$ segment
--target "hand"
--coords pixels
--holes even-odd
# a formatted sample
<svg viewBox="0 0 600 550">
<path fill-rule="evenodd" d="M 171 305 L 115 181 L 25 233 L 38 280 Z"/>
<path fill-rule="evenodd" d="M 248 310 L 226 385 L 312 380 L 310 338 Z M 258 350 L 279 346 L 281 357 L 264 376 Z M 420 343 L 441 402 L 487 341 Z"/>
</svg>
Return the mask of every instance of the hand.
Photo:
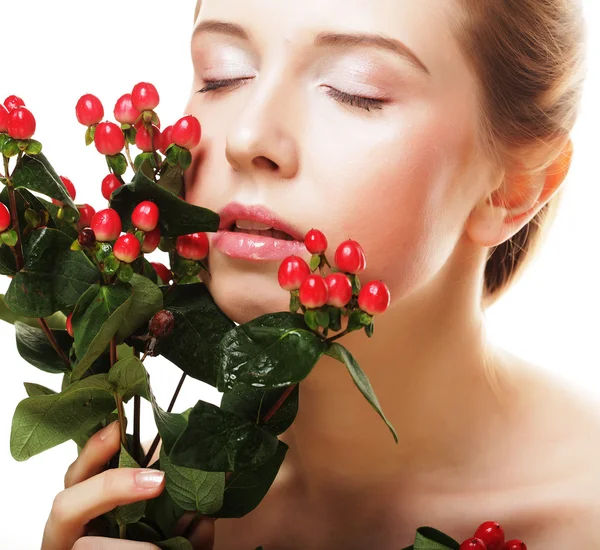
<svg viewBox="0 0 600 550">
<path fill-rule="evenodd" d="M 45 526 L 41 550 L 158 550 L 158 546 L 148 543 L 98 537 L 85 536 L 86 526 L 92 519 L 112 510 L 117 506 L 153 498 L 159 495 L 164 488 L 164 473 L 159 471 L 140 468 L 118 468 L 104 471 L 107 463 L 120 450 L 120 436 L 119 425 L 116 421 L 92 436 L 81 451 L 78 457 L 67 470 L 64 480 L 65 489 L 55 497 L 49 517 Z"/>
</svg>

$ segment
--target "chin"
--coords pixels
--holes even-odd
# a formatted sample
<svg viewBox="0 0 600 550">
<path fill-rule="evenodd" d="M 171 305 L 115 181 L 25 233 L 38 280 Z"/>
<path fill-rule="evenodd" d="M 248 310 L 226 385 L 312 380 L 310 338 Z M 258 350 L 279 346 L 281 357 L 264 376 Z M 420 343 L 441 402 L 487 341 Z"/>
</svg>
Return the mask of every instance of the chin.
<svg viewBox="0 0 600 550">
<path fill-rule="evenodd" d="M 255 272 L 248 270 L 243 271 L 214 265 L 211 269 L 211 277 L 207 278 L 206 285 L 217 305 L 228 317 L 237 323 L 242 324 L 265 314 L 283 311 L 289 311 L 289 293 L 279 287 L 276 273 Z"/>
</svg>

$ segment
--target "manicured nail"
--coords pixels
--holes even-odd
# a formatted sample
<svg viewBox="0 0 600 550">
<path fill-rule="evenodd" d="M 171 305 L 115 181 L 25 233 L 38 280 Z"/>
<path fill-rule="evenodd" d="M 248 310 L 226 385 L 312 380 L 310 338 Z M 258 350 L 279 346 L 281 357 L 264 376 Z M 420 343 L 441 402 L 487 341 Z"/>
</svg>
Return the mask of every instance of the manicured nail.
<svg viewBox="0 0 600 550">
<path fill-rule="evenodd" d="M 161 484 L 164 478 L 164 472 L 159 470 L 153 469 L 146 469 L 138 472 L 135 477 L 135 482 L 138 487 L 145 488 L 152 488 L 157 486 Z"/>
<path fill-rule="evenodd" d="M 118 420 L 116 420 L 98 432 L 99 439 L 102 440 L 106 440 L 107 438 L 111 433 L 113 429 L 117 426 L 118 422 Z"/>
</svg>

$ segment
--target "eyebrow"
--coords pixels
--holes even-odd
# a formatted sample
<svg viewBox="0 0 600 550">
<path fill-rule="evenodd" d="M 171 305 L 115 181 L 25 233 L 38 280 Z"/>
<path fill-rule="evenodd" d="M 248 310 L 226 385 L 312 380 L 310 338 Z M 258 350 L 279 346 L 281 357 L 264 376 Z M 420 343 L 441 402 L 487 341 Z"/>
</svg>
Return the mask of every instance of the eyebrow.
<svg viewBox="0 0 600 550">
<path fill-rule="evenodd" d="M 332 32 L 321 32 L 314 38 L 313 47 L 335 47 L 346 48 L 360 46 L 366 46 L 388 51 L 397 54 L 428 75 L 430 75 L 429 70 L 410 48 L 400 41 L 380 34 L 362 33 L 353 33 L 349 34 Z M 247 41 L 251 40 L 250 34 L 241 26 L 234 23 L 216 20 L 203 20 L 194 28 L 192 39 L 202 33 L 215 33 L 235 37 Z"/>
</svg>

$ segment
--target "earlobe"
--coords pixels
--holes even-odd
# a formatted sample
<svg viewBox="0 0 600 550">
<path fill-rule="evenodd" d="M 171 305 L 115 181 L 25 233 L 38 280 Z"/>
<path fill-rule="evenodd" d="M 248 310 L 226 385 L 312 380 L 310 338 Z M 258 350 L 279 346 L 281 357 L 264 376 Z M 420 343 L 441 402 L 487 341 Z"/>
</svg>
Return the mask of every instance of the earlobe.
<svg viewBox="0 0 600 550">
<path fill-rule="evenodd" d="M 531 220 L 559 189 L 567 174 L 571 163 L 573 148 L 570 138 L 562 152 L 546 171 L 533 178 L 526 177 L 521 174 L 507 175 L 504 184 L 489 197 L 473 209 L 467 223 L 466 231 L 472 241 L 484 247 L 490 247 L 497 246 L 509 239 Z"/>
</svg>

